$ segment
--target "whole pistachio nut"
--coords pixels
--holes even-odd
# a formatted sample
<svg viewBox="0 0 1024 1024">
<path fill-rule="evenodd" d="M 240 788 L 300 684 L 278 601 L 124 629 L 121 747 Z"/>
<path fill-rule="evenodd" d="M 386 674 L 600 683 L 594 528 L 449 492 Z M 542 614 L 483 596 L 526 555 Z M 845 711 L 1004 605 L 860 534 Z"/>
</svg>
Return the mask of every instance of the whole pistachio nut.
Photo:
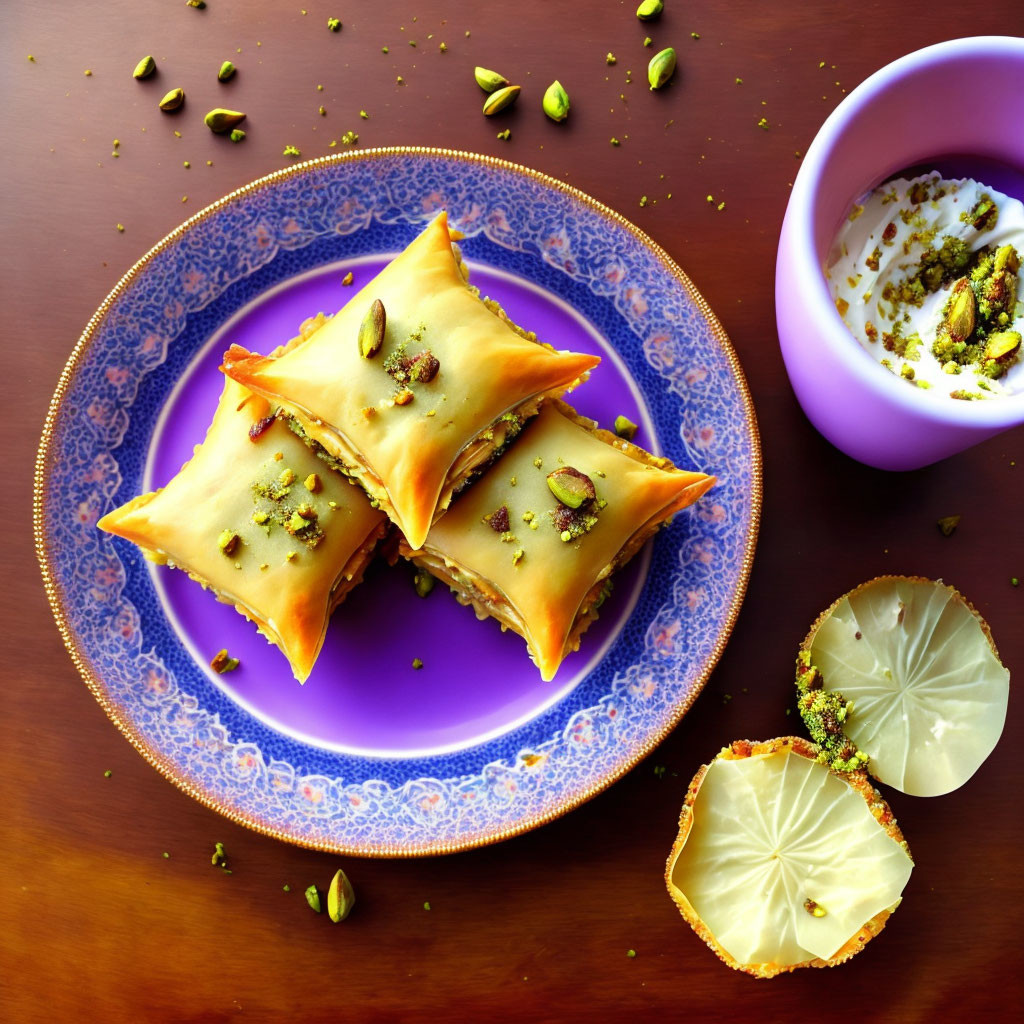
<svg viewBox="0 0 1024 1024">
<path fill-rule="evenodd" d="M 246 113 L 220 108 L 214 108 L 205 115 L 204 122 L 214 133 L 220 134 L 229 132 L 246 118 Z"/>
<path fill-rule="evenodd" d="M 494 71 L 478 66 L 474 70 L 474 76 L 477 83 L 485 92 L 492 93 L 498 89 L 509 86 L 509 82 L 505 77 Z"/>
<path fill-rule="evenodd" d="M 563 86 L 556 80 L 546 90 L 543 98 L 542 105 L 545 114 L 554 121 L 561 122 L 567 118 L 570 107 L 569 97 Z"/>
<path fill-rule="evenodd" d="M 1006 364 L 1012 362 L 1020 350 L 1022 342 L 1022 335 L 1015 331 L 1002 331 L 990 335 L 987 341 L 984 354 L 985 362 Z"/>
<path fill-rule="evenodd" d="M 664 5 L 663 0 L 642 0 L 636 11 L 636 15 L 639 20 L 646 21 L 656 20 L 664 10 Z"/>
<path fill-rule="evenodd" d="M 672 77 L 676 68 L 677 58 L 674 48 L 668 47 L 656 54 L 649 63 L 648 70 L 648 81 L 652 91 L 663 87 Z"/>
<path fill-rule="evenodd" d="M 236 66 L 229 60 L 223 62 L 218 72 L 217 77 L 219 81 L 224 82 L 228 81 L 236 72 Z"/>
<path fill-rule="evenodd" d="M 176 110 L 182 106 L 185 98 L 185 94 L 181 88 L 175 88 L 166 93 L 160 101 L 158 105 L 161 110 L 167 112 Z"/>
<path fill-rule="evenodd" d="M 144 79 L 153 73 L 156 69 L 155 58 L 151 55 L 147 55 L 138 62 L 133 72 L 133 77 L 138 80 Z"/>
<path fill-rule="evenodd" d="M 330 884 L 327 895 L 328 913 L 332 922 L 338 923 L 346 919 L 355 903 L 355 895 L 352 886 L 343 870 L 339 869 L 334 876 Z"/>
<path fill-rule="evenodd" d="M 973 332 L 975 327 L 976 307 L 976 302 L 969 278 L 963 277 L 954 283 L 947 309 L 945 324 L 946 330 L 951 338 L 956 342 L 965 341 Z"/>
<path fill-rule="evenodd" d="M 386 315 L 384 307 L 380 299 L 375 299 L 364 318 L 359 329 L 358 340 L 359 350 L 362 357 L 371 360 L 380 350 L 384 340 L 386 329 Z"/>
<path fill-rule="evenodd" d="M 551 472 L 546 478 L 549 489 L 558 501 L 563 505 L 572 509 L 577 509 L 595 499 L 596 492 L 593 482 L 588 476 L 569 466 L 563 466 Z"/>
<path fill-rule="evenodd" d="M 496 90 L 488 96 L 483 105 L 483 112 L 485 116 L 492 116 L 514 103 L 522 88 L 517 85 L 511 85 Z"/>
</svg>

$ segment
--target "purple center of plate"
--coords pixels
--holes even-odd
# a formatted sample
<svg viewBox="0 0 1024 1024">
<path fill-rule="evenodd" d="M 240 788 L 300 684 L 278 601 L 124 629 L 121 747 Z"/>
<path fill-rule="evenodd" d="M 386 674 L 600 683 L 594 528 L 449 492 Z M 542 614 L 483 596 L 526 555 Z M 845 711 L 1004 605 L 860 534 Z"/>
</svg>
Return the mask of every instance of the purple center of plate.
<svg viewBox="0 0 1024 1024">
<path fill-rule="evenodd" d="M 596 665 L 624 625 L 643 585 L 649 560 L 647 548 L 620 574 L 598 621 L 584 634 L 580 650 L 566 658 L 553 682 L 543 683 L 521 636 L 502 631 L 495 620 L 480 621 L 440 584 L 426 600 L 414 594 L 411 566 L 375 563 L 331 619 L 318 663 L 304 686 L 295 681 L 283 656 L 229 605 L 220 603 L 180 571 L 153 566 L 153 580 L 173 628 L 210 679 L 242 707 L 275 730 L 320 747 L 371 757 L 420 757 L 471 747 L 524 724 L 570 692 Z M 300 322 L 319 311 L 332 312 L 389 262 L 385 255 L 324 267 L 281 284 L 242 309 L 212 337 L 182 375 L 164 406 L 150 445 L 143 486 L 148 490 L 167 484 L 204 436 L 221 391 L 220 357 L 232 342 L 263 354 L 297 334 Z M 658 452 L 649 414 L 623 363 L 591 324 L 554 295 L 517 276 L 470 262 L 471 279 L 481 292 L 499 301 L 512 318 L 557 348 L 597 354 L 603 358 L 588 382 L 570 397 L 574 406 L 606 428 L 622 413 L 640 425 L 636 443 Z M 242 663 L 237 671 L 220 677 L 208 667 L 211 656 L 225 646 Z M 339 283 L 348 270 L 355 275 L 351 292 Z M 418 671 L 411 666 L 416 657 L 424 663 Z"/>
</svg>

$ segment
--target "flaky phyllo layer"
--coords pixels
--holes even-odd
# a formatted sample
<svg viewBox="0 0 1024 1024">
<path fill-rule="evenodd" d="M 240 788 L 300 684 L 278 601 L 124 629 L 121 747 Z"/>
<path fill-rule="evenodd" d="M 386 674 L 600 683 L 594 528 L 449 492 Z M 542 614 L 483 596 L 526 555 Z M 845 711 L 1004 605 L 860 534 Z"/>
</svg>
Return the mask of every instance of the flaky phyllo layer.
<svg viewBox="0 0 1024 1024">
<path fill-rule="evenodd" d="M 330 613 L 361 579 L 388 524 L 383 514 L 371 507 L 362 491 L 328 467 L 280 422 L 273 419 L 269 402 L 227 379 L 211 426 L 192 458 L 163 489 L 136 498 L 100 519 L 98 527 L 136 543 L 150 559 L 181 569 L 256 624 L 262 633 L 285 654 L 298 681 L 306 681 L 321 648 Z"/>
<path fill-rule="evenodd" d="M 692 504 L 716 482 L 713 477 L 679 469 L 606 431 L 558 401 L 546 405 L 502 458 L 485 472 L 432 528 L 420 548 L 402 542 L 401 553 L 449 585 L 461 602 L 472 605 L 479 617 L 492 617 L 523 636 L 544 680 L 552 679 L 565 655 L 578 648 L 580 637 L 596 616 L 611 586 L 610 576 L 638 552 L 645 542 L 680 510 Z"/>
<path fill-rule="evenodd" d="M 484 301 L 468 283 L 443 212 L 392 262 L 305 343 L 278 359 L 263 358 L 234 345 L 224 356 L 224 373 L 270 401 L 304 438 L 316 442 L 343 472 L 356 479 L 373 501 L 401 529 L 411 547 L 419 547 L 456 492 L 498 454 L 546 400 L 573 389 L 600 360 L 594 356 L 558 352 L 512 325 L 494 303 Z M 376 301 L 381 308 L 376 321 L 370 314 Z M 373 327 L 383 321 L 383 329 L 375 339 Z"/>
</svg>

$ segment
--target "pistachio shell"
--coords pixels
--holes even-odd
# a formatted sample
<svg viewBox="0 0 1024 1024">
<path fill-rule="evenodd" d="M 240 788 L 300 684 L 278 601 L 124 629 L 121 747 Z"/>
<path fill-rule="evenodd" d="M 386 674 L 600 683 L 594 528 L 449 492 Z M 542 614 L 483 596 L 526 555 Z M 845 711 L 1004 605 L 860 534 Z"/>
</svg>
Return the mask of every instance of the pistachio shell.
<svg viewBox="0 0 1024 1024">
<path fill-rule="evenodd" d="M 483 112 L 485 116 L 491 116 L 499 112 L 515 102 L 521 90 L 521 86 L 513 85 L 500 88 L 490 94 L 483 104 Z"/>
<path fill-rule="evenodd" d="M 204 118 L 205 123 L 214 133 L 224 133 L 228 132 L 242 122 L 246 117 L 246 113 L 220 108 L 215 108 L 207 113 Z"/>
<path fill-rule="evenodd" d="M 153 73 L 156 68 L 154 56 L 147 55 L 138 62 L 133 72 L 133 77 L 138 80 L 144 79 Z"/>
<path fill-rule="evenodd" d="M 375 299 L 364 318 L 359 330 L 358 341 L 360 354 L 363 358 L 370 359 L 377 355 L 383 343 L 386 330 L 386 314 L 383 304 L 379 299 Z"/>
<path fill-rule="evenodd" d="M 649 63 L 648 70 L 648 80 L 652 91 L 663 87 L 672 77 L 675 71 L 677 59 L 674 48 L 668 47 L 656 54 Z"/>
<path fill-rule="evenodd" d="M 167 112 L 176 110 L 182 106 L 185 96 L 182 88 L 175 88 L 166 93 L 160 101 L 158 105 L 161 110 Z"/>
<path fill-rule="evenodd" d="M 551 119 L 557 122 L 561 122 L 567 118 L 570 107 L 569 97 L 562 85 L 556 79 L 547 89 L 543 97 L 542 106 L 545 114 Z"/>
<path fill-rule="evenodd" d="M 480 88 L 486 92 L 491 93 L 499 89 L 509 85 L 508 80 L 500 74 L 494 71 L 478 66 L 474 70 L 474 76 L 476 81 Z"/>
</svg>

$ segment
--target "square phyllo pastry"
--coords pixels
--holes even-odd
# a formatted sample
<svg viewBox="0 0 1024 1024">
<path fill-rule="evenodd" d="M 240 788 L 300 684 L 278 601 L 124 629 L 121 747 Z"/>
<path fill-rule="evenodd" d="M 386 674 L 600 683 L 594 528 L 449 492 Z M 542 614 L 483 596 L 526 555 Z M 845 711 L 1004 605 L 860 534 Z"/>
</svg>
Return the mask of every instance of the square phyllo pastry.
<svg viewBox="0 0 1024 1024">
<path fill-rule="evenodd" d="M 330 614 L 361 579 L 388 524 L 385 516 L 371 505 L 361 490 L 328 466 L 277 419 L 267 401 L 228 379 L 205 439 L 182 469 L 164 488 L 136 498 L 100 519 L 99 528 L 135 543 L 152 560 L 180 568 L 256 624 L 260 631 L 285 654 L 298 681 L 306 680 L 319 653 Z"/>
<path fill-rule="evenodd" d="M 402 542 L 400 552 L 450 586 L 462 603 L 471 604 L 480 618 L 491 617 L 523 636 L 544 680 L 552 679 L 565 655 L 579 648 L 581 635 L 595 618 L 611 586 L 610 575 L 624 564 L 677 512 L 693 503 L 716 482 L 714 477 L 678 469 L 668 460 L 654 456 L 605 430 L 558 401 L 546 405 L 503 457 L 483 474 L 432 528 L 421 547 Z"/>
<path fill-rule="evenodd" d="M 400 528 L 411 546 L 418 548 L 455 493 L 495 458 L 548 398 L 560 396 L 578 384 L 599 361 L 599 357 L 558 351 L 511 322 L 496 303 L 483 299 L 470 283 L 443 212 L 395 259 L 304 344 L 277 359 L 263 358 L 235 345 L 224 356 L 223 372 L 268 400 L 299 437 L 331 459 L 335 467 L 359 482 L 371 499 Z"/>
</svg>

